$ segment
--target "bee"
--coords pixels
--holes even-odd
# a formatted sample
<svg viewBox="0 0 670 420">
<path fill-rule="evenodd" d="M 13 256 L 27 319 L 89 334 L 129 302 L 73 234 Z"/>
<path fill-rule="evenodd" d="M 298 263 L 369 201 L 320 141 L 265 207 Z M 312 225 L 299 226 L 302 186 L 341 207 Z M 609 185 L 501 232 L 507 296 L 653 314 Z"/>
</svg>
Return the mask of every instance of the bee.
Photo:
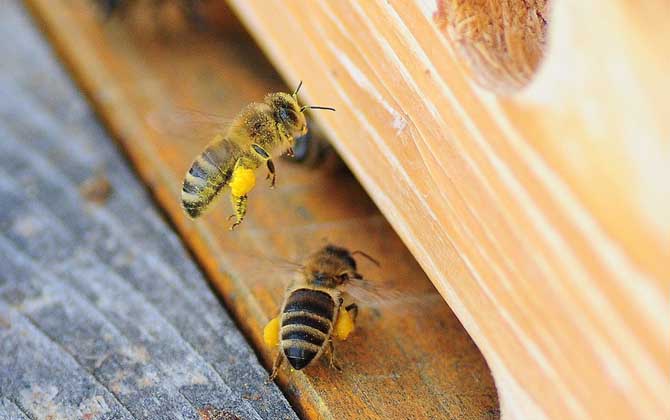
<svg viewBox="0 0 670 420">
<path fill-rule="evenodd" d="M 301 370 L 314 363 L 329 347 L 330 365 L 336 369 L 342 370 L 335 364 L 333 338 L 345 340 L 353 330 L 358 311 L 358 305 L 352 302 L 345 306 L 345 293 L 343 289 L 348 283 L 365 281 L 361 274 L 357 272 L 357 264 L 353 257 L 358 253 L 378 265 L 377 261 L 361 251 L 351 252 L 344 248 L 333 245 L 328 245 L 308 257 L 299 271 L 295 281 L 288 289 L 279 315 L 268 323 L 264 329 L 264 340 L 269 347 L 279 347 L 269 379 L 275 378 L 284 359 L 296 370 Z"/>
<path fill-rule="evenodd" d="M 342 163 L 333 147 L 328 141 L 325 134 L 319 125 L 312 121 L 308 121 L 308 132 L 306 135 L 296 138 L 293 149 L 293 155 L 285 157 L 289 161 L 309 168 L 334 169 L 341 167 Z"/>
<path fill-rule="evenodd" d="M 219 134 L 206 146 L 204 151 L 194 160 L 184 179 L 181 195 L 183 209 L 190 218 L 194 219 L 200 216 L 208 209 L 226 186 L 230 188 L 230 198 L 236 220 L 230 227 L 231 231 L 243 221 L 247 208 L 247 194 L 254 188 L 256 181 L 254 171 L 264 163 L 269 171 L 265 179 L 270 179 L 270 188 L 274 187 L 276 181 L 275 168 L 272 158 L 285 152 L 292 154 L 295 138 L 307 134 L 307 125 L 304 110 L 309 109 L 322 109 L 335 111 L 335 108 L 316 106 L 300 106 L 297 97 L 302 81 L 293 94 L 281 92 L 268 94 L 262 103 L 251 103 L 233 119 L 225 134 Z"/>
<path fill-rule="evenodd" d="M 139 1 L 135 0 L 94 0 L 102 10 L 106 18 L 110 18 L 115 14 L 123 16 L 128 14 L 129 10 L 133 7 L 138 5 Z M 202 0 L 179 0 L 171 2 L 181 9 L 182 13 L 194 22 L 200 22 L 201 18 L 198 14 L 198 9 Z M 162 8 L 165 4 L 170 2 L 167 0 L 154 0 L 150 3 L 145 1 L 156 10 Z"/>
</svg>

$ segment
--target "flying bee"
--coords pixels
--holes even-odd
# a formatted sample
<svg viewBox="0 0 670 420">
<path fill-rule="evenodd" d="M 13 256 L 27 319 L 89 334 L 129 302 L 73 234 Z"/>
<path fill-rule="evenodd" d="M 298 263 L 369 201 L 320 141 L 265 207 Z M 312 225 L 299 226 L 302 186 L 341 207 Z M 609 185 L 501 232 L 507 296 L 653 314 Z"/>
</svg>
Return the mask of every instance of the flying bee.
<svg viewBox="0 0 670 420">
<path fill-rule="evenodd" d="M 349 303 L 345 306 L 345 293 L 344 287 L 353 282 L 365 282 L 364 278 L 357 271 L 357 264 L 353 257 L 357 253 L 378 264 L 374 259 L 361 251 L 351 252 L 344 248 L 333 245 L 327 245 L 309 257 L 299 271 L 295 282 L 288 289 L 279 315 L 268 323 L 264 329 L 264 340 L 269 347 L 280 347 L 269 379 L 274 379 L 284 359 L 296 370 L 302 370 L 318 359 L 329 346 L 330 365 L 340 371 L 340 368 L 335 364 L 333 338 L 345 340 L 353 330 L 358 308 L 356 303 Z"/>
<path fill-rule="evenodd" d="M 275 168 L 272 158 L 286 152 L 291 154 L 295 139 L 307 133 L 307 126 L 304 110 L 309 109 L 324 109 L 334 111 L 334 108 L 315 106 L 300 106 L 297 97 L 302 81 L 293 94 L 280 92 L 268 94 L 262 103 L 251 103 L 235 117 L 225 133 L 217 135 L 194 161 L 185 176 L 181 196 L 183 208 L 189 217 L 194 219 L 202 215 L 212 204 L 226 185 L 230 188 L 230 198 L 236 220 L 230 228 L 231 230 L 243 221 L 247 208 L 247 194 L 254 188 L 256 181 L 254 171 L 264 163 L 267 167 L 270 186 L 274 187 L 276 179 Z"/>
</svg>

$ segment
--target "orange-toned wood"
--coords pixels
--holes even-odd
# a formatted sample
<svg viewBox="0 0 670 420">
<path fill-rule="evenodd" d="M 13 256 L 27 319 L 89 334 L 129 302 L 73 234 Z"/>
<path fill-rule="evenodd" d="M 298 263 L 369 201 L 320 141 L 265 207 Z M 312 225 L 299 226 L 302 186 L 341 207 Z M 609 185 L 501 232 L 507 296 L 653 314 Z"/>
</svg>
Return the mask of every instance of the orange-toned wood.
<svg viewBox="0 0 670 420">
<path fill-rule="evenodd" d="M 348 171 L 301 168 L 282 161 L 277 162 L 278 182 L 276 190 L 268 190 L 259 176 L 259 186 L 251 193 L 248 217 L 235 232 L 228 232 L 230 208 L 225 199 L 202 222 L 187 221 L 178 203 L 182 176 L 209 138 L 175 137 L 153 130 L 148 123 L 152 114 L 175 106 L 232 116 L 248 102 L 261 99 L 269 91 L 283 88 L 276 75 L 249 39 L 234 34 L 219 38 L 210 35 L 181 32 L 173 34 L 146 34 L 115 20 L 101 26 L 85 0 L 32 0 L 28 2 L 105 121 L 118 138 L 145 181 L 212 280 L 267 366 L 273 354 L 262 347 L 262 328 L 275 315 L 281 302 L 286 273 L 257 269 L 258 260 L 249 257 L 248 252 L 294 259 L 323 245 L 325 240 L 363 250 L 381 260 L 381 270 L 362 262 L 361 271 L 382 284 L 412 293 L 412 299 L 380 308 L 361 308 L 356 332 L 336 347 L 343 374 L 329 369 L 325 361 L 304 374 L 282 371 L 278 379 L 299 412 L 306 418 L 348 419 L 443 418 L 481 419 L 498 417 L 498 403 L 493 381 L 482 356 L 407 250 Z"/>
<path fill-rule="evenodd" d="M 235 0 L 229 1 L 288 81 L 304 80 L 306 99 L 337 107 L 338 113 L 318 115 L 339 151 L 473 337 L 489 362 L 500 392 L 503 418 L 567 418 L 668 418 L 670 414 L 670 263 L 670 78 L 670 25 L 666 24 L 670 9 L 665 1 L 632 2 L 621 0 L 515 0 L 319 1 Z"/>
</svg>

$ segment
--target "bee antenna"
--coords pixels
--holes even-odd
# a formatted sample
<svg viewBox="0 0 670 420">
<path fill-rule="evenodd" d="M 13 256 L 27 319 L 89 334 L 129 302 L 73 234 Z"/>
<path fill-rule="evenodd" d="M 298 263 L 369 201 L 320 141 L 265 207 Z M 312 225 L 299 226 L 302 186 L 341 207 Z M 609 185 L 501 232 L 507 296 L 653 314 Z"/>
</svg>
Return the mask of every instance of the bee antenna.
<svg viewBox="0 0 670 420">
<path fill-rule="evenodd" d="M 306 106 L 302 106 L 300 110 L 302 112 L 304 112 L 305 109 L 318 109 L 325 110 L 336 111 L 336 109 L 331 107 L 316 106 L 312 106 L 304 105 Z"/>
<path fill-rule="evenodd" d="M 294 97 L 296 97 L 303 83 L 304 82 L 300 81 L 294 93 L 293 94 Z"/>
<path fill-rule="evenodd" d="M 361 255 L 373 263 L 378 267 L 380 267 L 380 263 L 375 259 L 369 255 L 362 251 L 358 250 L 351 252 L 351 254 L 352 256 L 357 254 Z"/>
</svg>

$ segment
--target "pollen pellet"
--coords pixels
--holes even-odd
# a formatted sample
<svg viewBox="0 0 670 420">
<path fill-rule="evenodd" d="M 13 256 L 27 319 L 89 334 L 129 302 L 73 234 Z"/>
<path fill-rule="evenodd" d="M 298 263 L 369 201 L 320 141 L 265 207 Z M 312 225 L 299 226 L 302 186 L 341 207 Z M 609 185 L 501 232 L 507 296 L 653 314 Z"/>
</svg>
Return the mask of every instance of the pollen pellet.
<svg viewBox="0 0 670 420">
<path fill-rule="evenodd" d="M 266 346 L 272 348 L 277 346 L 279 342 L 279 333 L 280 327 L 279 316 L 274 318 L 265 325 L 263 332 L 263 336 Z"/>
<path fill-rule="evenodd" d="M 256 180 L 255 175 L 253 170 L 239 166 L 234 170 L 232 178 L 229 184 L 231 191 L 232 195 L 239 197 L 246 195 L 250 191 L 254 188 Z"/>
<path fill-rule="evenodd" d="M 348 311 L 344 310 L 340 310 L 338 316 L 338 317 L 333 329 L 333 336 L 339 340 L 347 340 L 348 336 L 354 329 L 354 323 Z"/>
</svg>

